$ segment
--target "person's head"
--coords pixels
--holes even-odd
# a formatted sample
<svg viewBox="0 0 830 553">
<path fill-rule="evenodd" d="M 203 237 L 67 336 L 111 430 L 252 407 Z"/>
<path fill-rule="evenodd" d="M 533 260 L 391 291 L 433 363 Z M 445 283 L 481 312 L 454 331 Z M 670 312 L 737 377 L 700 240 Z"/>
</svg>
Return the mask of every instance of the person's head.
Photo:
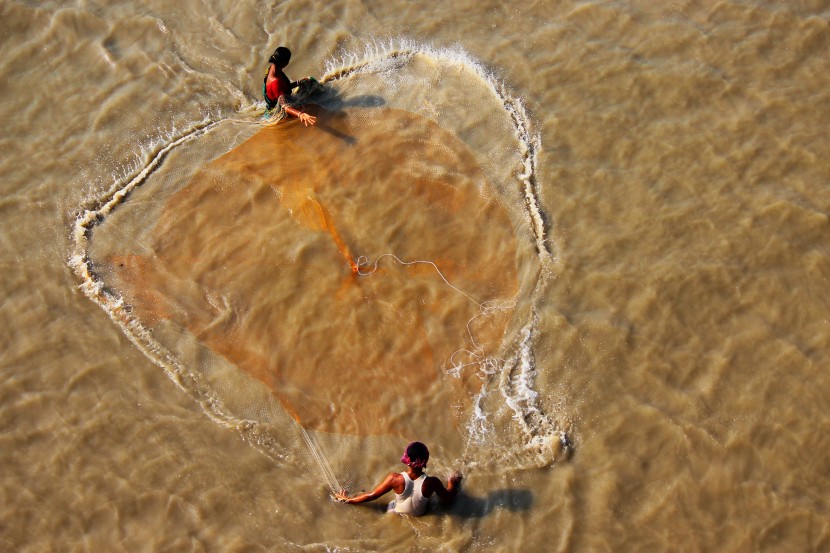
<svg viewBox="0 0 830 553">
<path fill-rule="evenodd" d="M 425 444 L 416 441 L 409 444 L 406 449 L 401 459 L 401 462 L 415 469 L 422 469 L 426 467 L 429 457 L 429 452 L 427 447 Z"/>
<path fill-rule="evenodd" d="M 283 68 L 288 65 L 291 57 L 291 53 L 289 49 L 280 45 L 269 58 L 269 63 L 272 63 L 278 67 Z"/>
</svg>

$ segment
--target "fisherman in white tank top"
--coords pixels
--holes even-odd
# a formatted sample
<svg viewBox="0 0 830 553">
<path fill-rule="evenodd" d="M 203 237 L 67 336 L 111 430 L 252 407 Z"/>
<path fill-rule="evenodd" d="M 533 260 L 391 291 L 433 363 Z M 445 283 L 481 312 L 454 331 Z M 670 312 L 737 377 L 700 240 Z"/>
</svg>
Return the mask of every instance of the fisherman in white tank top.
<svg viewBox="0 0 830 553">
<path fill-rule="evenodd" d="M 404 514 L 419 516 L 425 514 L 429 502 L 429 498 L 425 497 L 422 492 L 422 486 L 427 477 L 423 473 L 414 480 L 409 476 L 407 472 L 401 472 L 400 475 L 404 478 L 405 484 L 403 492 L 396 495 L 395 499 L 388 504 L 388 511 Z"/>
<path fill-rule="evenodd" d="M 432 495 L 437 494 L 440 499 L 447 503 L 451 502 L 458 492 L 462 478 L 461 474 L 457 472 L 450 477 L 446 489 L 439 478 L 428 476 L 423 472 L 429 458 L 429 452 L 426 446 L 420 442 L 411 442 L 400 460 L 409 467 L 406 471 L 399 473 L 391 473 L 372 491 L 352 497 L 344 490 L 334 496 L 343 503 L 356 504 L 373 500 L 391 491 L 395 491 L 396 497 L 389 505 L 387 511 L 402 514 L 417 516 L 423 515 L 427 510 Z"/>
</svg>

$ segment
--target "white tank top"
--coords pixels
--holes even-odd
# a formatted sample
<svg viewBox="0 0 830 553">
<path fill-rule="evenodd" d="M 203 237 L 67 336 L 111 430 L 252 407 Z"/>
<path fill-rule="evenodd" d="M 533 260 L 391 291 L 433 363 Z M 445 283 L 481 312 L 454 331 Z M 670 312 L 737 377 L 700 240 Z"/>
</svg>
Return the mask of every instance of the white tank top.
<svg viewBox="0 0 830 553">
<path fill-rule="evenodd" d="M 405 482 L 405 488 L 401 494 L 396 494 L 395 498 L 389 505 L 388 511 L 403 514 L 419 516 L 425 513 L 430 499 L 422 495 L 422 486 L 427 474 L 423 474 L 414 481 L 409 476 L 406 472 L 402 472 Z"/>
</svg>

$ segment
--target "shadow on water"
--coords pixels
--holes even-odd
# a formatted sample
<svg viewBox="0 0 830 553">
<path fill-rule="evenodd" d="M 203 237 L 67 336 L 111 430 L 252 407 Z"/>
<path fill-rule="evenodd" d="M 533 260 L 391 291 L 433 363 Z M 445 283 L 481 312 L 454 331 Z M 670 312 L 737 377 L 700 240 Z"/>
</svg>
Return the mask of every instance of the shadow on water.
<svg viewBox="0 0 830 553">
<path fill-rule="evenodd" d="M 330 87 L 326 87 L 319 95 L 319 100 L 330 110 L 335 111 L 349 107 L 361 107 L 366 108 L 383 106 L 386 102 L 381 96 L 373 95 L 361 95 L 345 98 L 339 93 Z"/>
<path fill-rule="evenodd" d="M 342 140 L 349 145 L 353 145 L 357 143 L 358 139 L 356 137 L 347 134 L 331 126 L 327 123 L 318 119 L 318 122 L 314 126 L 314 128 L 321 130 L 332 135 L 337 138 Z"/>
<path fill-rule="evenodd" d="M 482 518 L 499 509 L 503 509 L 512 512 L 527 511 L 533 506 L 534 496 L 530 490 L 524 489 L 501 489 L 492 491 L 485 497 L 476 497 L 468 495 L 463 491 L 459 493 L 451 507 L 439 507 L 434 512 L 439 513 L 444 512 L 452 516 L 471 519 Z"/>
<path fill-rule="evenodd" d="M 501 509 L 513 512 L 527 511 L 533 506 L 534 496 L 530 490 L 522 489 L 503 489 L 491 491 L 486 497 L 476 497 L 468 495 L 462 490 L 451 505 L 445 506 L 439 503 L 428 510 L 425 516 L 450 516 L 467 519 L 478 519 L 489 515 L 495 511 Z M 375 511 L 379 513 L 386 513 L 389 501 L 386 495 L 385 498 L 375 502 L 361 504 L 359 507 Z"/>
<path fill-rule="evenodd" d="M 345 98 L 339 93 L 330 87 L 325 87 L 324 90 L 317 92 L 309 99 L 311 103 L 316 103 L 321 106 L 325 106 L 325 109 L 332 112 L 337 112 L 349 107 L 368 108 L 385 106 L 385 101 L 382 97 L 375 95 L 361 95 Z M 319 119 L 315 127 L 336 137 L 353 146 L 357 141 L 356 137 L 344 133 L 333 127 L 326 121 Z"/>
</svg>

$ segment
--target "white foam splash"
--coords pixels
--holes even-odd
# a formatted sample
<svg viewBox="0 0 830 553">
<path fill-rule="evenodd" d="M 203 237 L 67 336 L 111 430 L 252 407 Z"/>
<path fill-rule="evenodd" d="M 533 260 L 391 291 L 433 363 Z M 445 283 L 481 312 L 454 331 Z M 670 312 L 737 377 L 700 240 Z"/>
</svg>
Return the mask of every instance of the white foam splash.
<svg viewBox="0 0 830 553">
<path fill-rule="evenodd" d="M 367 45 L 363 53 L 345 53 L 326 62 L 326 70 L 319 82 L 327 82 L 355 74 L 387 73 L 397 65 L 404 63 L 410 58 L 420 55 L 441 63 L 459 65 L 479 77 L 481 81 L 501 103 L 511 120 L 522 158 L 523 171 L 515 175 L 522 185 L 526 209 L 535 238 L 535 247 L 544 264 L 553 259 L 548 233 L 546 218 L 541 207 L 537 177 L 538 152 L 541 148 L 541 136 L 532 132 L 530 118 L 521 99 L 514 97 L 503 82 L 499 81 L 496 74 L 487 68 L 461 48 L 436 48 L 405 39 L 397 39 L 383 43 L 373 42 Z"/>
<path fill-rule="evenodd" d="M 473 401 L 473 412 L 467 425 L 469 444 L 495 449 L 491 456 L 510 463 L 514 467 L 543 467 L 569 457 L 574 447 L 568 432 L 559 425 L 556 420 L 547 414 L 541 404 L 540 395 L 536 390 L 536 380 L 538 373 L 534 351 L 536 317 L 531 314 L 531 320 L 522 329 L 513 354 L 507 360 L 492 357 L 453 367 L 448 373 L 459 377 L 461 369 L 477 365 L 478 375 L 482 382 L 482 387 Z M 494 393 L 500 395 L 519 431 L 515 436 L 520 439 L 520 452 L 510 450 L 499 443 L 503 437 L 495 433 L 495 421 L 489 419 L 497 413 L 488 411 L 482 406 L 486 402 L 491 401 Z M 462 463 L 469 467 L 479 464 L 463 458 Z M 463 457 L 469 456 L 466 450 Z"/>
<path fill-rule="evenodd" d="M 537 369 L 533 347 L 533 337 L 535 330 L 536 320 L 535 316 L 522 330 L 517 355 L 506 365 L 502 373 L 500 389 L 507 405 L 513 412 L 513 418 L 522 429 L 525 437 L 525 450 L 538 456 L 538 459 L 543 465 L 570 453 L 571 442 L 566 431 L 559 428 L 555 421 L 545 414 L 539 403 L 539 394 L 534 388 L 537 375 Z"/>
</svg>

